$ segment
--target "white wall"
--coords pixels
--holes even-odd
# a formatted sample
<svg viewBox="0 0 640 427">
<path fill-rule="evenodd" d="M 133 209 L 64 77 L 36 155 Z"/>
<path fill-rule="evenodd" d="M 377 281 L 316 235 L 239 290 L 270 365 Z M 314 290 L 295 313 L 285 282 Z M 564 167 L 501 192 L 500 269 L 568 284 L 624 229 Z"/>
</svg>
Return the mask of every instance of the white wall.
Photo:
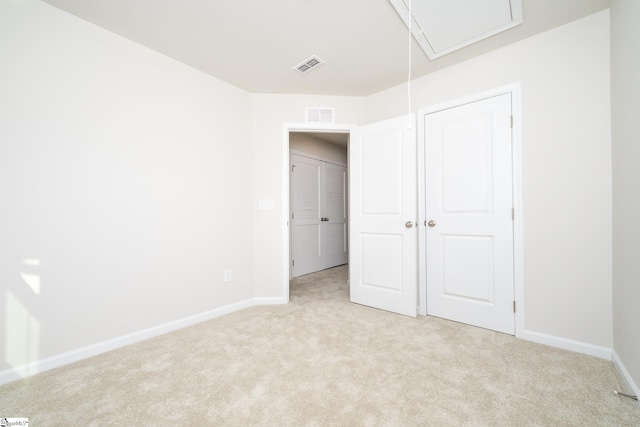
<svg viewBox="0 0 640 427">
<path fill-rule="evenodd" d="M 529 332 L 575 341 L 606 349 L 612 347 L 611 171 L 609 58 L 609 11 L 604 11 L 411 82 L 414 110 L 516 82 L 522 82 L 522 168 L 523 172 L 525 329 Z M 367 123 L 404 114 L 407 107 L 406 86 L 402 85 L 367 98 Z"/>
<path fill-rule="evenodd" d="M 290 135 L 290 150 L 294 150 L 297 154 L 303 154 L 313 158 L 345 165 L 347 164 L 347 147 L 329 142 L 325 141 L 311 133 L 299 132 L 292 132 Z M 344 135 L 344 138 L 347 139 L 348 135 Z"/>
<path fill-rule="evenodd" d="M 640 3 L 636 0 L 614 0 L 611 7 L 612 93 L 613 193 L 613 321 L 614 349 L 633 379 L 636 387 L 640 386 L 640 311 L 638 307 L 640 300 L 640 265 L 639 261 L 640 247 L 640 185 L 640 85 L 637 80 L 640 75 L 640 50 L 637 43 L 640 38 L 640 28 L 637 21 L 640 16 Z"/>
<path fill-rule="evenodd" d="M 305 123 L 305 107 L 324 107 L 335 108 L 335 124 L 362 124 L 364 115 L 364 98 L 351 97 L 297 95 L 269 95 L 253 94 L 253 144 L 254 202 L 255 207 L 261 197 L 275 200 L 276 209 L 272 211 L 257 211 L 254 223 L 255 253 L 255 280 L 258 297 L 282 297 L 283 282 L 288 279 L 282 264 L 288 262 L 288 254 L 284 253 L 283 238 L 287 234 L 283 208 L 288 211 L 288 199 L 283 199 L 283 171 L 288 171 L 288 152 L 283 146 L 283 123 Z"/>
<path fill-rule="evenodd" d="M 251 96 L 247 93 L 36 0 L 25 0 L 17 2 L 0 1 L 0 308 L 0 371 L 207 311 L 253 297 L 253 178 L 251 164 Z M 224 268 L 233 268 L 233 283 L 221 284 Z"/>
</svg>

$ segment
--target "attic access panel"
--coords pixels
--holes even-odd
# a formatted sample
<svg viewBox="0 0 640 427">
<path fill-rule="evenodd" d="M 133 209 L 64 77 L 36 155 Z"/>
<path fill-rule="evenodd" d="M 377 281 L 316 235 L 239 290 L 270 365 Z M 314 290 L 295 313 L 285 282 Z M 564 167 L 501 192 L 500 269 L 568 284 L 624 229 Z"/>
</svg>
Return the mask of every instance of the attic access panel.
<svg viewBox="0 0 640 427">
<path fill-rule="evenodd" d="M 411 6 L 411 32 L 429 58 L 434 59 L 451 52 L 511 28 L 522 23 L 522 0 L 389 0 L 407 26 L 409 21 L 409 6 Z"/>
</svg>

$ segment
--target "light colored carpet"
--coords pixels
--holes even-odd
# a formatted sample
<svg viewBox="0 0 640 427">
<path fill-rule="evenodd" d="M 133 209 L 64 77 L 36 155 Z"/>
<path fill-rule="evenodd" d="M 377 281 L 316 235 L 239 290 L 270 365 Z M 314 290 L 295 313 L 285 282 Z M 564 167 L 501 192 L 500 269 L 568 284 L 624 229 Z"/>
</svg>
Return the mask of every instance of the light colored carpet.
<svg viewBox="0 0 640 427">
<path fill-rule="evenodd" d="M 640 411 L 633 401 L 613 394 L 612 390 L 622 388 L 611 362 L 527 342 L 510 336 L 431 317 L 410 318 L 348 303 L 347 267 L 343 266 L 295 279 L 292 283 L 290 305 L 256 307 L 203 323 L 0 387 L 0 417 L 28 417 L 32 426 L 150 425 L 221 426 L 433 426 L 458 425 L 481 426 L 640 426 Z"/>
</svg>

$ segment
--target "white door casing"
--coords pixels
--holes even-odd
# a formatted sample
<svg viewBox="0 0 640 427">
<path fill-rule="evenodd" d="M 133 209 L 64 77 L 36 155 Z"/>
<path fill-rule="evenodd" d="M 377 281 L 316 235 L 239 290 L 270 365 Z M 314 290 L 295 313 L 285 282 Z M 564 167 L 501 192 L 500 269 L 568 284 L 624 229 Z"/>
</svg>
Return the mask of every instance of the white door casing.
<svg viewBox="0 0 640 427">
<path fill-rule="evenodd" d="M 416 316 L 417 291 L 417 235 L 416 220 L 417 216 L 415 116 L 411 115 L 360 127 L 352 132 L 350 144 L 350 254 L 349 258 L 350 296 L 352 302 L 411 316 Z"/>
<path fill-rule="evenodd" d="M 511 334 L 515 331 L 514 295 L 513 175 L 512 171 L 511 94 L 507 93 L 482 100 L 424 115 L 425 161 L 425 218 L 433 226 L 426 226 L 426 294 L 428 314 Z"/>
<path fill-rule="evenodd" d="M 282 124 L 281 143 L 281 184 L 280 193 L 282 201 L 285 201 L 281 213 L 281 241 L 280 245 L 281 249 L 280 255 L 281 263 L 280 270 L 282 292 L 280 297 L 273 298 L 272 301 L 285 304 L 289 302 L 290 284 L 290 280 L 292 276 L 291 255 L 293 251 L 291 239 L 292 226 L 291 221 L 291 194 L 292 190 L 290 160 L 290 134 L 295 132 L 314 133 L 337 133 L 350 135 L 353 130 L 357 127 L 352 124 L 312 123 L 288 123 L 286 122 Z"/>
</svg>

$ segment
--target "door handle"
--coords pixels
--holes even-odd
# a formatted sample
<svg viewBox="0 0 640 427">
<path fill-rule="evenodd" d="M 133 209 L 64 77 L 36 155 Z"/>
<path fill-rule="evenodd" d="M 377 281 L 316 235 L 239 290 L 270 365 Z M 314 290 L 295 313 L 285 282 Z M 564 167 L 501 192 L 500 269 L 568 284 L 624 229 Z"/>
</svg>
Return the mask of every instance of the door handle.
<svg viewBox="0 0 640 427">
<path fill-rule="evenodd" d="M 431 220 L 426 224 L 430 227 L 434 227 L 436 226 L 436 222 L 433 220 Z"/>
<path fill-rule="evenodd" d="M 412 221 L 408 221 L 405 223 L 405 227 L 408 228 L 412 228 L 414 224 Z"/>
<path fill-rule="evenodd" d="M 329 218 L 321 218 L 321 221 L 329 221 Z"/>
</svg>

